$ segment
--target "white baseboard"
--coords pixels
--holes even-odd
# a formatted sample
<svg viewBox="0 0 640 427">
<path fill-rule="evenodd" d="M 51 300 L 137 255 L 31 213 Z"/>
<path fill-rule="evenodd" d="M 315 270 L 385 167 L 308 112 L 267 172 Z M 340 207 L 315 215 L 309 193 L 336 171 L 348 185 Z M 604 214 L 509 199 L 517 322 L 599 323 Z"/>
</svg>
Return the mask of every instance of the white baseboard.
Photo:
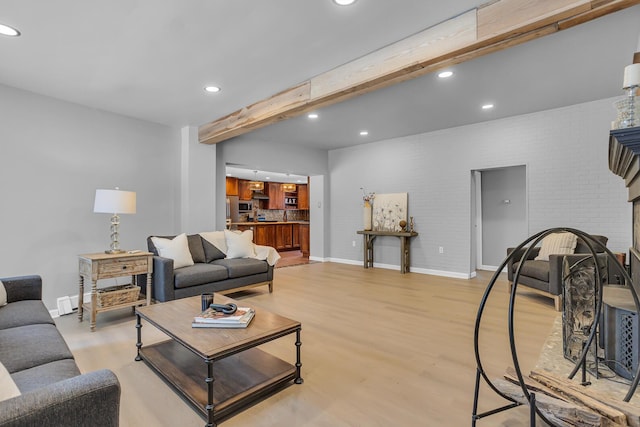
<svg viewBox="0 0 640 427">
<path fill-rule="evenodd" d="M 475 277 L 475 272 L 470 274 L 447 271 L 411 267 L 411 272 L 421 274 L 426 274 L 452 278 L 467 279 Z M 335 258 L 327 259 L 331 262 L 353 265 L 363 265 L 363 261 Z M 398 265 L 383 264 L 374 262 L 374 268 L 380 268 L 400 271 L 400 266 Z"/>
<path fill-rule="evenodd" d="M 494 271 L 494 272 L 498 270 L 498 266 L 491 266 L 485 265 L 481 265 L 477 267 L 480 270 L 490 271 Z M 506 273 L 508 272 L 508 268 L 509 267 L 505 266 L 502 271 L 502 273 Z"/>
<path fill-rule="evenodd" d="M 328 262 L 329 260 L 328 258 L 312 256 L 309 256 L 309 260 L 311 261 L 324 262 Z"/>
<path fill-rule="evenodd" d="M 327 260 L 328 262 L 332 262 L 344 264 L 355 265 L 361 265 L 364 263 L 361 261 L 354 260 L 335 258 L 328 258 Z"/>
</svg>

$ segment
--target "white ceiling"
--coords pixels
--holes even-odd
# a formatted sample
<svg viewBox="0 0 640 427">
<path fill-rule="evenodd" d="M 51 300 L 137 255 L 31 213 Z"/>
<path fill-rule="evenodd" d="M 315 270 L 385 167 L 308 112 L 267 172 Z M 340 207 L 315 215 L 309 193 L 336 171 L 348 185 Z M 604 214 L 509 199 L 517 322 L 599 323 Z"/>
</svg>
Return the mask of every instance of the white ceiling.
<svg viewBox="0 0 640 427">
<path fill-rule="evenodd" d="M 135 118 L 174 126 L 197 125 L 206 123 L 477 6 L 483 0 L 359 0 L 351 7 L 338 7 L 329 0 L 188 0 L 112 0 L 104 2 L 61 0 L 7 0 L 0 2 L 0 23 L 13 25 L 23 33 L 19 38 L 0 37 L 0 83 Z M 294 118 L 240 137 L 307 145 L 329 149 L 542 110 L 619 95 L 623 70 L 637 49 L 640 30 L 640 5 L 563 32 L 456 66 L 454 78 L 442 82 L 429 75 L 319 110 L 320 118 L 311 123 L 306 117 Z M 206 94 L 202 88 L 210 83 L 223 87 L 219 94 Z M 489 112 L 479 110 L 480 103 L 492 101 L 497 107 Z M 362 128 L 370 131 L 365 139 L 357 134 Z"/>
<path fill-rule="evenodd" d="M 303 184 L 307 183 L 307 177 L 305 176 L 298 175 L 287 173 L 259 170 L 253 170 L 247 169 L 241 165 L 234 165 L 226 164 L 226 175 L 232 177 L 249 180 L 268 181 L 282 183 L 290 183 Z"/>
</svg>

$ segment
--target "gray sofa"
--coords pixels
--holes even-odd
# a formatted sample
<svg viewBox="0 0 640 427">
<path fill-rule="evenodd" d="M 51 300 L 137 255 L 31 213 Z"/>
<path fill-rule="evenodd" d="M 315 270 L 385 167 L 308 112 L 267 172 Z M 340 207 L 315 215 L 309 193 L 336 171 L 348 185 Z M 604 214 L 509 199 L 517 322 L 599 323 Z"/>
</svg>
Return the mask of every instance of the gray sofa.
<svg viewBox="0 0 640 427">
<path fill-rule="evenodd" d="M 42 282 L 40 276 L 25 276 L 1 279 L 7 292 L 7 305 L 0 307 L 0 361 L 22 394 L 0 402 L 0 426 L 119 426 L 120 383 L 114 373 L 108 370 L 102 370 L 81 374 L 69 349 L 41 300 Z"/>
<path fill-rule="evenodd" d="M 225 254 L 212 244 L 198 234 L 187 236 L 189 248 L 195 265 L 174 269 L 173 259 L 161 257 L 152 240 L 153 235 L 147 238 L 148 251 L 154 254 L 153 263 L 152 290 L 154 299 L 161 302 L 193 296 L 208 292 L 228 293 L 256 286 L 267 285 L 270 293 L 273 291 L 273 280 L 274 266 L 263 260 L 248 258 L 225 259 Z M 176 236 L 154 236 L 167 239 L 172 239 Z"/>
<path fill-rule="evenodd" d="M 584 259 L 586 254 L 590 254 L 590 250 L 583 240 L 578 238 L 577 244 L 574 253 L 569 255 L 549 255 L 549 261 L 535 260 L 540 250 L 540 247 L 534 247 L 525 261 L 519 276 L 518 286 L 522 285 L 534 291 L 553 298 L 556 311 L 562 311 L 563 275 L 563 262 L 565 257 L 570 265 L 572 265 L 580 260 Z M 513 285 L 513 280 L 522 258 L 526 250 L 526 247 L 518 251 L 508 263 L 508 282 Z M 603 249 L 594 245 L 594 248 L 598 254 L 600 265 L 603 269 L 603 273 L 607 274 L 607 260 Z M 606 247 L 608 238 L 604 236 L 592 235 L 592 237 Z M 507 255 L 511 254 L 516 248 L 507 248 Z"/>
</svg>

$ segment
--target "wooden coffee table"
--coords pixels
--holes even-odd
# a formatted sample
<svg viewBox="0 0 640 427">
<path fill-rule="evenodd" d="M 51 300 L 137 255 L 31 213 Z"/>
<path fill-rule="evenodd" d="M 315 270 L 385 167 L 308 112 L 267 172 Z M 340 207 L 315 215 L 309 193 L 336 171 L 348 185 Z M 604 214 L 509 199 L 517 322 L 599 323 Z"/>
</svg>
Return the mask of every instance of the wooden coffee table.
<svg viewBox="0 0 640 427">
<path fill-rule="evenodd" d="M 136 361 L 143 360 L 172 386 L 206 418 L 208 426 L 216 426 L 218 422 L 236 413 L 251 404 L 293 383 L 300 384 L 304 381 L 301 377 L 300 341 L 301 323 L 258 308 L 249 326 L 245 329 L 191 328 L 191 324 L 194 316 L 200 311 L 200 296 L 188 298 L 136 308 L 137 348 Z M 293 333 L 296 333 L 296 361 L 295 366 L 255 347 Z M 169 340 L 143 347 L 141 335 L 142 325 L 141 318 L 169 336 Z M 215 303 L 233 302 L 240 306 L 252 306 L 248 303 L 235 301 L 222 295 L 215 294 Z"/>
</svg>

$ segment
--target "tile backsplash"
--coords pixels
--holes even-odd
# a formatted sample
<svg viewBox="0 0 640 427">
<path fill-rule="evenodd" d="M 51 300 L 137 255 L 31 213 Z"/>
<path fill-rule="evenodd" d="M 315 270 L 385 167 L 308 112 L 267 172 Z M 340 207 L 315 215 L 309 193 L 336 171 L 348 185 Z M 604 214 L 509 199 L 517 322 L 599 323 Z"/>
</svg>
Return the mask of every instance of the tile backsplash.
<svg viewBox="0 0 640 427">
<path fill-rule="evenodd" d="M 258 218 L 264 216 L 264 219 L 268 221 L 283 221 L 285 210 L 277 210 L 257 209 Z M 309 221 L 309 210 L 286 210 L 287 221 Z M 249 218 L 253 219 L 251 214 L 239 214 L 239 222 L 245 222 L 250 221 Z"/>
</svg>

